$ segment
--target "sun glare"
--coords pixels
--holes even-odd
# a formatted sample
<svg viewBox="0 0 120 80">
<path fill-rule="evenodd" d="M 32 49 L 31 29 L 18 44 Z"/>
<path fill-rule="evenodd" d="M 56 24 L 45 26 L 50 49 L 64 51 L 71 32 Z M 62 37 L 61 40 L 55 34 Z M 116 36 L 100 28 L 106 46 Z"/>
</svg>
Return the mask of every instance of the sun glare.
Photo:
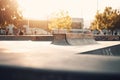
<svg viewBox="0 0 120 80">
<path fill-rule="evenodd" d="M 18 0 L 18 2 L 23 12 L 23 16 L 26 18 L 35 19 L 47 19 L 50 14 L 54 12 L 59 10 L 63 10 L 68 11 L 70 16 L 73 17 L 82 17 L 84 16 L 80 14 L 82 13 L 81 5 L 82 7 L 85 1 L 83 2 L 73 0 L 67 1 L 69 0 Z"/>
<path fill-rule="evenodd" d="M 37 19 L 43 19 L 47 18 L 48 12 L 47 13 L 48 9 L 48 7 L 47 9 L 45 5 L 42 1 L 41 3 L 41 0 L 18 0 L 18 2 L 20 6 L 21 10 L 22 8 L 23 16 L 24 18 Z"/>
<path fill-rule="evenodd" d="M 23 16 L 26 18 L 35 19 L 47 19 L 50 14 L 54 12 L 59 10 L 63 10 L 68 11 L 71 16 L 71 12 L 73 15 L 77 15 L 76 14 L 80 16 L 81 12 L 82 11 L 78 11 L 79 7 L 78 9 L 79 3 L 77 3 L 77 2 L 73 0 L 69 1 L 65 0 L 18 0 L 18 2 L 20 6 L 20 8 L 21 8 L 23 12 Z"/>
<path fill-rule="evenodd" d="M 63 0 L 59 1 L 61 0 L 56 1 L 54 0 L 53 1 L 49 0 L 18 0 L 18 2 L 20 6 L 20 8 L 21 8 L 23 12 L 23 16 L 26 18 L 35 19 L 47 19 L 50 14 L 58 10 L 65 10 L 66 9 L 67 11 L 66 7 L 67 7 L 66 3 L 65 5 Z"/>
<path fill-rule="evenodd" d="M 54 12 L 59 10 L 63 10 L 68 11 L 70 16 L 73 17 L 81 18 L 81 17 L 85 19 L 83 20 L 90 20 L 94 19 L 94 15 L 96 14 L 97 6 L 97 0 L 91 0 L 93 1 L 89 0 L 18 0 L 19 5 L 23 12 L 23 16 L 26 18 L 35 19 L 47 19 L 50 14 Z M 114 1 L 110 0 L 112 1 L 108 0 L 98 0 L 99 4 L 98 2 L 98 9 L 101 10 L 105 10 L 103 9 L 107 6 L 118 7 L 119 5 L 120 0 L 119 2 L 119 0 Z"/>
</svg>

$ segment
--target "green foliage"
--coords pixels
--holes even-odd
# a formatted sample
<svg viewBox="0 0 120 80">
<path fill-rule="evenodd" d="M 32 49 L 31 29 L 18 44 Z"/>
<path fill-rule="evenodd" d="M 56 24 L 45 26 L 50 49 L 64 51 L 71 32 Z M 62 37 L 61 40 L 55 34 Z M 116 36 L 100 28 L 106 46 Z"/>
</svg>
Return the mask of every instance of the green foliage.
<svg viewBox="0 0 120 80">
<path fill-rule="evenodd" d="M 106 7 L 103 13 L 96 12 L 98 13 L 96 14 L 95 19 L 91 24 L 90 28 L 93 30 L 98 29 L 96 30 L 108 29 L 112 29 L 119 28 L 116 26 L 120 25 L 120 15 L 118 10 L 114 9 L 113 9 L 110 7 Z"/>
<path fill-rule="evenodd" d="M 67 11 L 59 11 L 61 12 L 57 12 L 51 15 L 50 22 L 48 26 L 50 30 L 56 29 L 60 30 L 58 29 L 65 29 L 70 30 L 71 28 L 72 20 Z"/>
<path fill-rule="evenodd" d="M 20 11 L 19 9 L 18 11 L 19 6 L 17 2 L 17 0 L 0 0 L 0 25 L 3 26 L 7 24 L 12 23 L 16 25 L 17 24 L 17 20 L 18 22 L 21 18 L 22 20 L 22 15 Z"/>
</svg>

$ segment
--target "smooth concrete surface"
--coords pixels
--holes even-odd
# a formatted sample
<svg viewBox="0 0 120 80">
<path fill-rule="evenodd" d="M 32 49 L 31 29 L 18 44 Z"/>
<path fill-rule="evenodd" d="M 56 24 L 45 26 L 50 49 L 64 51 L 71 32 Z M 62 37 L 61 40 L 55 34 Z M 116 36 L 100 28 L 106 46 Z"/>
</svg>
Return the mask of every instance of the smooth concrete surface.
<svg viewBox="0 0 120 80">
<path fill-rule="evenodd" d="M 86 80 L 115 80 L 120 79 L 120 57 L 118 56 L 108 56 L 84 54 L 77 54 L 80 53 L 97 49 L 111 46 L 118 45 L 120 44 L 120 42 L 118 41 L 106 41 L 98 42 L 97 44 L 77 46 L 67 46 L 53 45 L 49 40 L 48 42 L 42 41 L 0 41 L 0 80 L 25 80 L 81 80 L 79 79 Z M 50 77 L 49 79 L 49 77 L 52 73 L 52 78 Z M 41 78 L 42 74 L 44 76 Z M 56 75 L 57 77 L 53 76 Z"/>
</svg>

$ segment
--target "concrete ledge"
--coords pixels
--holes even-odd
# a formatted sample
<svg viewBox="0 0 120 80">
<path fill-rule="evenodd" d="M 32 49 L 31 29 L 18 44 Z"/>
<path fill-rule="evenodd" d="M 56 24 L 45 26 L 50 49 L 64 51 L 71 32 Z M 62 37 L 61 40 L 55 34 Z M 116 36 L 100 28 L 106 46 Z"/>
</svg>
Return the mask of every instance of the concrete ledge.
<svg viewBox="0 0 120 80">
<path fill-rule="evenodd" d="M 25 35 L 21 36 L 9 35 L 0 35 L 0 40 L 27 40 L 40 41 L 52 41 L 53 39 L 53 35 Z M 96 36 L 88 35 L 90 34 L 86 35 L 82 34 L 78 34 L 72 33 L 74 34 L 67 34 L 67 37 L 73 39 L 82 37 L 81 38 L 93 39 L 91 38 L 93 38 L 97 41 L 120 41 L 120 36 L 112 35 L 108 35 L 102 36 L 104 35 L 99 36 L 101 35 Z M 57 41 L 59 39 L 60 40 L 66 37 L 65 36 L 64 34 L 60 34 L 59 36 L 54 37 Z M 69 43 L 64 43 L 67 44 Z M 55 33 L 54 35 L 56 35 Z"/>
<path fill-rule="evenodd" d="M 87 38 L 93 39 L 95 37 L 91 34 L 87 34 L 75 33 L 67 33 L 66 35 L 68 39 L 78 39 L 76 38 L 80 39 Z"/>
<path fill-rule="evenodd" d="M 21 35 L 23 36 L 19 35 L 21 36 L 11 35 L 1 35 L 0 38 L 0 40 L 26 40 L 39 41 L 52 41 L 53 37 L 52 35 Z"/>
<path fill-rule="evenodd" d="M 120 41 L 120 36 L 116 35 L 97 35 L 99 36 L 94 36 L 95 40 L 100 41 Z"/>
</svg>

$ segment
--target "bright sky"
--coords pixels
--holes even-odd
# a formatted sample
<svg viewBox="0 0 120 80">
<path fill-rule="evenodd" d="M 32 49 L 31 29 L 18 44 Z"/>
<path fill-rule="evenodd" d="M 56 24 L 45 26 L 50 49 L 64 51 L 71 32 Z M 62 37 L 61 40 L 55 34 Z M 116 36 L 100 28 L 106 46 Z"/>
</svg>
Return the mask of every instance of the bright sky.
<svg viewBox="0 0 120 80">
<path fill-rule="evenodd" d="M 23 0 L 18 0 L 20 5 L 23 10 L 23 16 L 27 18 L 38 19 L 47 19 L 48 16 L 53 12 L 60 10 L 64 10 L 68 11 L 71 17 L 75 17 L 82 18 L 80 17 L 84 18 L 84 21 L 89 21 L 94 19 L 94 15 L 96 14 L 97 8 L 97 1 L 98 1 L 98 10 L 102 10 L 100 11 L 105 10 L 103 9 L 107 6 L 110 6 L 114 8 L 119 9 L 120 7 L 120 0 Z"/>
</svg>

